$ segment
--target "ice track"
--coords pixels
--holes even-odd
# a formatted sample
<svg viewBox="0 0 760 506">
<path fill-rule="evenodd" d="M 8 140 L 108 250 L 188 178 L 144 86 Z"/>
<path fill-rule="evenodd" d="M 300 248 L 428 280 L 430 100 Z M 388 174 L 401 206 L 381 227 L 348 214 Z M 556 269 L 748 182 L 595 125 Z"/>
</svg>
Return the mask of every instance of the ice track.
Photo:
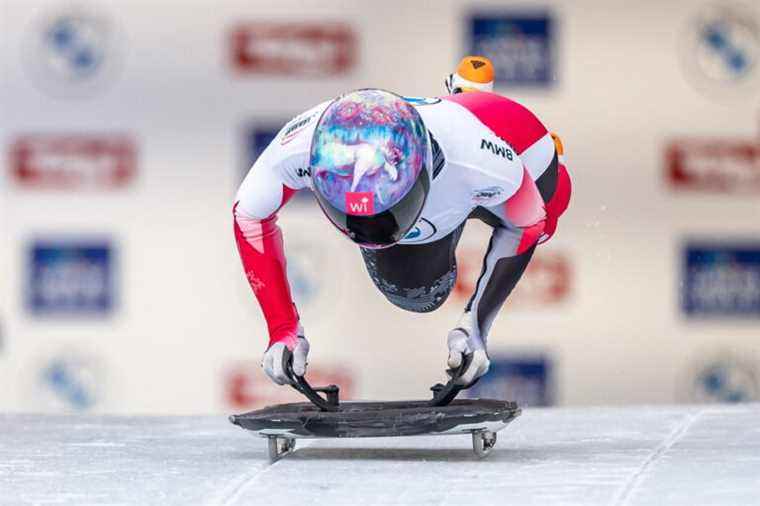
<svg viewBox="0 0 760 506">
<path fill-rule="evenodd" d="M 760 404 L 727 407 L 660 407 L 580 409 L 529 409 L 501 434 L 496 448 L 487 460 L 478 461 L 472 453 L 469 436 L 409 438 L 298 441 L 299 450 L 270 467 L 264 439 L 255 438 L 228 423 L 225 417 L 62 417 L 22 415 L 0 415 L 0 504 L 114 504 L 304 505 L 392 505 L 598 504 L 611 505 L 697 504 L 760 505 Z"/>
</svg>

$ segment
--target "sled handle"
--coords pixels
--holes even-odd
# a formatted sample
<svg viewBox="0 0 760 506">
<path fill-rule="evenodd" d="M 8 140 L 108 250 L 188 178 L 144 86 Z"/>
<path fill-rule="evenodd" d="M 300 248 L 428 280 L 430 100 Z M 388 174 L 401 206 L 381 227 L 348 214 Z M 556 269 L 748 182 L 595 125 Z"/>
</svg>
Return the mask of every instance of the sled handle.
<svg viewBox="0 0 760 506">
<path fill-rule="evenodd" d="M 296 375 L 293 371 L 292 366 L 293 359 L 291 351 L 286 347 L 282 355 L 283 369 L 292 381 L 291 386 L 300 393 L 305 396 L 308 400 L 322 411 L 333 412 L 339 410 L 339 387 L 336 385 L 330 385 L 322 387 L 312 387 L 304 377 Z M 325 393 L 325 397 L 322 397 L 319 392 Z"/>
<path fill-rule="evenodd" d="M 456 384 L 456 382 L 468 368 L 472 362 L 473 358 L 473 353 L 463 354 L 463 358 L 462 362 L 458 368 L 449 370 L 451 377 L 445 385 L 440 383 L 431 387 L 433 394 L 433 399 L 429 400 L 429 405 L 434 406 L 445 406 L 449 404 L 456 398 L 460 391 L 468 388 L 474 385 L 477 381 L 477 379 L 469 385 Z"/>
</svg>

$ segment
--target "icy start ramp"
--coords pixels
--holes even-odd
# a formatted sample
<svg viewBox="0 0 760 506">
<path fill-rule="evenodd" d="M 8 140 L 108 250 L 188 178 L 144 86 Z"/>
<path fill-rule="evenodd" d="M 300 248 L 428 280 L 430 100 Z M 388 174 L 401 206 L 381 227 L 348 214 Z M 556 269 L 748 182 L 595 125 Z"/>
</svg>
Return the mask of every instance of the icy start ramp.
<svg viewBox="0 0 760 506">
<path fill-rule="evenodd" d="M 292 455 L 270 466 L 262 443 L 229 424 L 225 417 L 136 417 L 62 417 L 19 415 L 0 416 L 0 504 L 193 504 L 226 505 L 242 504 L 407 505 L 581 504 L 626 505 L 695 504 L 760 505 L 760 404 L 731 407 L 647 407 L 584 409 L 525 409 L 523 416 L 502 433 L 502 442 L 485 461 L 472 455 L 469 437 L 415 437 L 391 439 L 317 440 L 304 442 Z"/>
</svg>

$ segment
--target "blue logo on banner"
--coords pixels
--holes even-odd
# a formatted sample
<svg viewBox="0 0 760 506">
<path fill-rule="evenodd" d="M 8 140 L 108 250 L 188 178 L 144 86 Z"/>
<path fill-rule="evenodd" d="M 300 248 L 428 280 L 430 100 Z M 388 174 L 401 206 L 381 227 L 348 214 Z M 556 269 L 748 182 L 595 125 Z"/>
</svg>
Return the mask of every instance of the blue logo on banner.
<svg viewBox="0 0 760 506">
<path fill-rule="evenodd" d="M 701 395 L 701 402 L 706 398 L 718 402 L 734 403 L 757 401 L 757 381 L 753 369 L 744 369 L 742 364 L 719 362 L 712 364 L 700 371 L 695 381 L 695 387 Z"/>
<path fill-rule="evenodd" d="M 744 12 L 731 7 L 719 7 L 715 6 L 704 11 L 700 17 L 696 28 L 695 54 L 691 57 L 706 76 L 721 81 L 742 79 L 752 73 L 760 50 L 760 38 L 756 20 L 751 12 Z"/>
<path fill-rule="evenodd" d="M 69 98 L 81 98 L 91 96 L 113 81 L 121 67 L 124 54 L 124 37 L 119 25 L 112 17 L 94 5 L 66 7 L 63 11 L 44 14 L 38 22 L 30 25 L 22 45 L 25 63 L 35 83 L 44 91 L 58 97 Z"/>
<path fill-rule="evenodd" d="M 751 62 L 744 48 L 736 44 L 732 37 L 733 36 L 731 27 L 719 22 L 714 22 L 704 27 L 704 31 L 701 33 L 702 43 L 713 52 L 717 58 L 721 61 L 727 71 L 736 76 L 744 74 L 750 65 Z"/>
<path fill-rule="evenodd" d="M 97 71 L 104 58 L 104 52 L 107 47 L 107 39 L 104 27 L 95 22 L 95 18 L 67 16 L 61 16 L 53 21 L 47 28 L 44 36 L 50 50 L 49 58 L 55 59 L 70 77 L 85 78 Z"/>
<path fill-rule="evenodd" d="M 684 254 L 684 280 L 682 288 L 682 309 L 687 316 L 695 316 L 760 317 L 760 243 L 753 245 L 701 245 L 695 244 L 687 245 Z"/>
<path fill-rule="evenodd" d="M 484 376 L 472 387 L 466 391 L 466 395 L 471 398 L 491 398 L 516 401 L 522 406 L 551 406 L 554 402 L 553 388 L 551 381 L 551 362 L 548 357 L 542 355 L 534 356 L 527 356 L 501 357 L 497 356 L 492 357 L 489 372 Z"/>
<path fill-rule="evenodd" d="M 723 351 L 700 361 L 691 371 L 688 376 L 689 383 L 686 398 L 687 402 L 708 403 L 728 403 L 757 402 L 760 398 L 760 364 L 753 359 L 752 353 L 747 350 Z"/>
<path fill-rule="evenodd" d="M 110 244 L 85 242 L 36 242 L 30 249 L 30 261 L 27 306 L 33 313 L 43 315 L 109 314 L 114 306 L 113 254 Z"/>
<path fill-rule="evenodd" d="M 246 165 L 244 166 L 242 176 L 245 177 L 254 163 L 267 147 L 275 138 L 282 127 L 287 122 L 283 122 L 282 125 L 275 126 L 271 125 L 268 126 L 256 125 L 248 130 L 246 136 Z M 309 190 L 305 189 L 295 193 L 289 203 L 313 203 L 314 200 Z M 309 177 L 310 173 L 307 168 L 297 170 L 299 177 Z"/>
<path fill-rule="evenodd" d="M 77 364 L 73 364 L 63 359 L 56 359 L 49 363 L 42 372 L 42 378 L 56 396 L 67 405 L 72 408 L 78 410 L 86 410 L 92 407 L 96 401 L 95 396 L 86 381 L 82 381 L 82 373 Z"/>
<path fill-rule="evenodd" d="M 516 14 L 476 15 L 471 18 L 469 54 L 482 55 L 492 60 L 495 68 L 495 83 L 516 86 L 546 86 L 552 84 L 555 78 L 554 22 L 548 13 Z"/>
</svg>

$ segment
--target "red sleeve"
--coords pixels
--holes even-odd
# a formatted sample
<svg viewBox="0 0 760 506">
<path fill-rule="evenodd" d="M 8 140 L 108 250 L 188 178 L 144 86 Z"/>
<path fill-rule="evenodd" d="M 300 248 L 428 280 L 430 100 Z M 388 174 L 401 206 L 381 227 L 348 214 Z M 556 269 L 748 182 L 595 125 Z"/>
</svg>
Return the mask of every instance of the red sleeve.
<svg viewBox="0 0 760 506">
<path fill-rule="evenodd" d="M 258 301 L 267 322 L 270 346 L 276 342 L 287 342 L 293 339 L 297 333 L 299 317 L 292 299 L 287 278 L 282 232 L 277 223 L 276 213 L 262 220 L 247 217 L 238 211 L 237 201 L 233 209 L 235 237 L 238 249 L 248 281 Z M 291 198 L 295 191 L 284 186 L 281 207 Z"/>
</svg>

